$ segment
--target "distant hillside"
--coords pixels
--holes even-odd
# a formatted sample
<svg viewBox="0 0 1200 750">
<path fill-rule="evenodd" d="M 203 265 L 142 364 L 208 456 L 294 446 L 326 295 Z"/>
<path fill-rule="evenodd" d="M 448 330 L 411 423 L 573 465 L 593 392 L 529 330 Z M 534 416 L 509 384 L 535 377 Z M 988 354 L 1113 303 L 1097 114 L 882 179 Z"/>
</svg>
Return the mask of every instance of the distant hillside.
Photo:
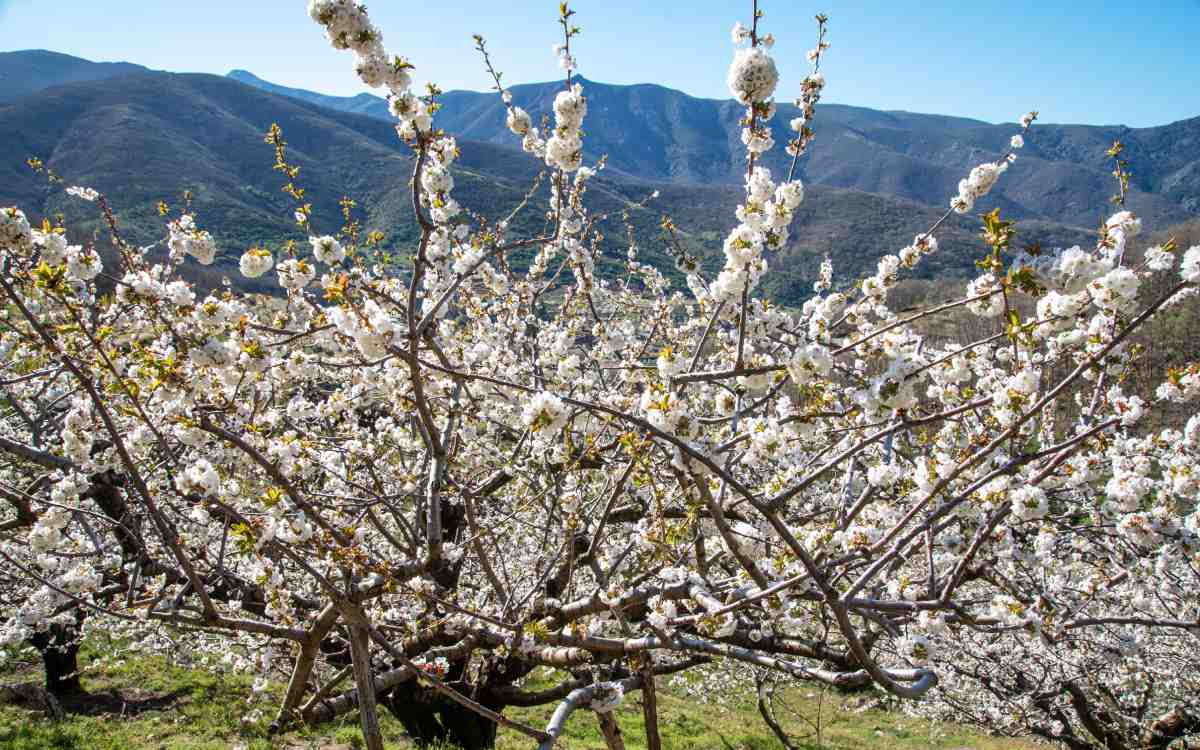
<svg viewBox="0 0 1200 750">
<path fill-rule="evenodd" d="M 229 78 L 273 93 L 298 99 L 336 110 L 380 117 L 386 119 L 388 114 L 386 100 L 370 94 L 365 93 L 352 97 L 344 97 L 330 96 L 305 90 L 277 85 L 264 80 L 245 70 L 234 70 L 226 74 Z"/>
<path fill-rule="evenodd" d="M 1016 218 L 1039 218 L 1084 227 L 1094 227 L 1105 212 L 1114 185 L 1105 152 L 1116 138 L 1125 143 L 1134 176 L 1128 204 L 1157 227 L 1200 215 L 1200 121 L 1199 117 L 1159 127 L 1134 129 L 1120 126 L 1038 125 L 1014 167 L 996 191 L 992 202 Z M 966 171 L 980 162 L 999 157 L 1018 128 L 956 117 L 884 111 L 830 104 L 818 107 L 816 120 L 817 140 L 801 167 L 806 181 L 899 197 L 936 206 L 944 205 Z M 689 183 L 741 183 L 744 166 L 738 124 L 743 109 L 731 100 L 698 99 L 665 87 L 648 84 L 617 86 L 582 79 L 590 103 L 584 145 L 589 160 L 607 154 L 612 169 L 640 179 Z M 462 137 L 502 144 L 514 142 L 504 125 L 505 108 L 497 95 L 454 90 L 443 95 L 438 119 L 442 127 Z M 241 71 L 234 71 L 238 80 L 336 108 L 389 119 L 385 100 L 366 94 L 343 99 L 276 87 Z M 551 103 L 563 84 L 553 82 L 512 86 L 513 99 L 538 119 L 552 115 Z M 787 122 L 798 114 L 794 106 L 781 104 L 772 123 L 778 144 L 787 139 Z M 778 148 L 768 155 L 767 164 L 777 171 L 784 170 L 788 157 Z"/>
<path fill-rule="evenodd" d="M 59 53 L 43 50 L 27 50 L 11 52 L 0 52 L 0 103 L 33 93 L 49 87 L 69 83 L 101 79 L 147 71 L 143 66 L 125 62 L 95 62 Z"/>
<path fill-rule="evenodd" d="M 1134 129 L 1118 126 L 1038 125 L 1020 159 L 983 208 L 998 206 L 1011 216 L 1093 228 L 1107 211 L 1113 181 L 1104 152 L 1116 138 L 1126 144 L 1133 174 L 1129 204 L 1154 226 L 1164 226 L 1200 215 L 1200 117 L 1158 127 Z M 817 119 L 818 140 L 800 167 L 806 182 L 860 190 L 936 206 L 944 206 L 966 169 L 1004 150 L 1016 127 L 948 116 L 881 111 L 841 105 L 821 105 Z M 658 85 L 615 86 L 582 79 L 590 99 L 584 151 L 591 161 L 607 154 L 611 173 L 654 182 L 740 184 L 744 167 L 737 123 L 742 111 L 731 101 L 700 99 Z M 96 63 L 48 51 L 0 53 L 0 102 L 63 83 L 109 77 L 146 69 L 127 63 Z M 438 124 L 462 138 L 512 147 L 515 142 L 504 126 L 504 107 L 494 93 L 454 91 L 444 94 Z M 337 110 L 390 120 L 385 100 L 369 94 L 341 98 L 273 84 L 243 70 L 233 70 L 228 77 L 260 89 Z M 515 100 L 538 119 L 549 112 L 560 82 L 512 86 Z M 796 114 L 793 106 L 781 104 L 773 123 L 779 143 L 786 139 L 786 122 Z M 787 156 L 776 148 L 765 163 L 782 171 Z"/>
<path fill-rule="evenodd" d="M 253 242 L 279 243 L 304 237 L 292 224 L 289 199 L 281 193 L 272 153 L 261 137 L 273 121 L 283 128 L 292 160 L 303 167 L 299 180 L 317 209 L 316 224 L 325 232 L 340 226 L 336 203 L 344 194 L 358 200 L 367 227 L 385 232 L 388 246 L 404 257 L 416 232 L 407 193 L 412 161 L 387 121 L 333 110 L 214 75 L 147 73 L 53 87 L 0 108 L 0 204 L 19 204 L 38 217 L 62 211 L 71 219 L 95 227 L 94 207 L 52 190 L 23 164 L 29 156 L 38 156 L 70 182 L 94 186 L 108 195 L 128 235 L 143 243 L 159 238 L 164 228 L 154 206 L 162 198 L 177 207 L 181 191 L 191 189 L 199 222 L 215 234 L 223 250 L 209 281 L 223 273 L 236 279 L 236 257 Z M 843 283 L 873 268 L 879 255 L 897 250 L 932 222 L 941 210 L 896 197 L 815 185 L 800 211 L 791 243 L 773 261 L 766 288 L 779 301 L 796 302 L 806 297 L 822 255 L 832 255 Z M 670 269 L 658 226 L 661 215 L 668 212 L 685 233 L 684 241 L 702 254 L 709 269 L 719 268 L 721 241 L 734 223 L 733 210 L 742 193 L 737 185 L 633 180 L 605 171 L 588 194 L 594 211 L 607 214 L 604 266 L 614 269 L 623 257 L 625 232 L 619 214 L 628 208 L 645 261 Z M 462 138 L 455 196 L 468 208 L 496 218 L 517 206 L 542 164 L 513 148 Z M 970 273 L 979 251 L 977 217 L 953 217 L 941 235 L 944 250 L 922 269 L 923 275 L 960 276 Z M 1085 232 L 1052 222 L 1023 222 L 1028 238 L 1053 246 L 1087 241 Z M 516 221 L 519 232 L 536 233 L 543 225 L 545 188 Z M 645 209 L 632 207 L 656 189 L 662 194 Z"/>
<path fill-rule="evenodd" d="M 245 247 L 257 242 L 279 243 L 304 236 L 292 223 L 290 199 L 280 191 L 281 179 L 272 169 L 273 153 L 262 137 L 274 121 L 283 127 L 293 161 L 304 168 L 299 180 L 316 209 L 316 226 L 331 232 L 341 225 L 337 201 L 348 194 L 360 202 L 366 223 L 386 231 L 394 247 L 415 236 L 416 230 L 405 195 L 411 170 L 411 159 L 390 125 L 379 120 L 329 110 L 211 75 L 149 73 L 53 87 L 0 109 L 0 205 L 16 204 L 43 216 L 62 211 L 72 220 L 95 222 L 91 206 L 52 190 L 23 164 L 35 154 L 70 182 L 92 186 L 107 194 L 130 236 L 144 243 L 159 237 L 164 227 L 154 207 L 161 198 L 177 206 L 183 190 L 191 190 L 198 219 L 222 242 L 222 264 L 228 273 Z M 492 215 L 519 203 L 526 184 L 463 171 L 458 175 L 459 189 L 465 203 Z M 535 171 L 522 154 L 485 144 L 464 144 L 464 166 L 477 159 L 492 165 L 494 170 L 532 180 Z"/>
</svg>

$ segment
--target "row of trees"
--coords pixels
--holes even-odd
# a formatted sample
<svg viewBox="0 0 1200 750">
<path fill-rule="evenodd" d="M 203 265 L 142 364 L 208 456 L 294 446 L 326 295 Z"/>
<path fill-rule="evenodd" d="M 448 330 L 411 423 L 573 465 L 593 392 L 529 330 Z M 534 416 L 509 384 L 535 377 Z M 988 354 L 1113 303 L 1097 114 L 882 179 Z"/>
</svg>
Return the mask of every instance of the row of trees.
<svg viewBox="0 0 1200 750">
<path fill-rule="evenodd" d="M 410 63 L 387 52 L 364 8 L 346 0 L 310 0 L 309 12 L 336 48 L 353 51 L 361 80 L 388 89 L 399 136 L 413 151 L 412 204 L 422 235 L 405 263 L 384 258 L 346 205 L 344 227 L 317 227 L 280 129 L 267 134 L 307 243 L 247 250 L 238 265 L 247 278 L 276 273 L 281 295 L 267 299 L 224 288 L 201 299 L 179 273 L 189 263 L 213 263 L 218 248 L 189 210 L 166 217 L 167 255 L 126 242 L 103 196 L 88 188 L 68 189 L 106 217 L 108 247 L 14 208 L 0 209 L 0 495 L 9 510 L 0 525 L 4 644 L 32 643 L 43 652 L 51 691 L 78 689 L 73 653 L 83 632 L 104 631 L 122 639 L 288 682 L 271 729 L 358 711 L 368 748 L 382 748 L 377 706 L 393 711 L 419 745 L 449 740 L 468 748 L 490 748 L 501 723 L 550 749 L 575 710 L 592 710 L 616 744 L 609 714 L 628 692 L 641 691 L 649 748 L 659 748 L 654 677 L 689 672 L 702 679 L 736 663 L 742 675 L 881 689 L 932 713 L 1057 740 L 1071 747 L 1163 747 L 1198 731 L 1198 488 L 1200 367 L 1170 369 L 1150 399 L 1126 388 L 1140 353 L 1130 337 L 1192 293 L 1200 276 L 1200 249 L 1165 244 L 1131 255 L 1142 222 L 1119 204 L 1092 248 L 1033 254 L 1016 251 L 1015 227 L 994 212 L 983 217 L 981 273 L 957 299 L 900 313 L 886 302 L 907 271 L 938 251 L 935 224 L 859 281 L 838 280 L 828 263 L 802 310 L 779 309 L 755 292 L 805 193 L 795 170 L 814 136 L 826 19 L 800 89 L 788 175 L 771 175 L 757 160 L 769 148 L 778 76 L 759 8 L 734 28 L 729 91 L 745 107 L 746 191 L 715 279 L 679 250 L 688 289 L 675 289 L 629 245 L 624 274 L 598 277 L 596 220 L 584 199 L 596 168 L 582 164 L 586 92 L 574 79 L 574 13 L 562 5 L 559 59 L 567 74 L 550 123 L 535 125 L 506 92 L 482 38 L 476 41 L 523 149 L 547 167 L 546 231 L 524 238 L 462 209 L 453 197 L 457 142 L 436 127 L 438 91 L 410 92 Z M 1024 117 L 1007 154 L 971 169 L 946 212 L 973 210 L 1017 156 L 1036 114 Z M 966 313 L 980 320 L 976 336 L 930 336 L 930 325 Z M 546 727 L 525 726 L 505 716 L 506 707 L 555 704 Z M 1174 429 L 1141 427 L 1164 404 L 1185 416 Z M 539 666 L 557 669 L 558 684 L 531 690 L 526 679 Z M 529 267 L 514 268 L 510 254 L 532 249 Z"/>
</svg>

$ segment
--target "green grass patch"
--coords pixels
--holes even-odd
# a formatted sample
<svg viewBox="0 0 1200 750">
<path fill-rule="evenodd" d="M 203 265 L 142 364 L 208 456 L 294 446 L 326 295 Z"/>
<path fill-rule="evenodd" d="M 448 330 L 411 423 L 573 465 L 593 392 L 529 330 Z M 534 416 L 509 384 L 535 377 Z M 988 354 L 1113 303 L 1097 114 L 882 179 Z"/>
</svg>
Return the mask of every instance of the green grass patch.
<svg viewBox="0 0 1200 750">
<path fill-rule="evenodd" d="M 67 703 L 68 718 L 53 722 L 24 706 L 0 705 L 0 748 L 7 750 L 352 750 L 364 746 L 355 713 L 316 728 L 302 727 L 277 738 L 265 733 L 283 687 L 275 684 L 249 705 L 251 677 L 177 666 L 162 656 L 129 655 L 125 658 L 94 661 L 95 652 L 85 649 L 80 664 L 87 665 L 83 680 L 87 696 Z M 794 744 L 806 750 L 853 750 L 885 747 L 889 750 L 945 749 L 1028 750 L 1035 746 L 1032 742 L 982 736 L 960 727 L 905 716 L 896 712 L 853 709 L 865 694 L 849 696 L 799 685 L 782 693 L 793 711 L 780 711 L 777 718 L 795 736 Z M 700 701 L 664 684 L 659 691 L 660 734 L 667 750 L 778 750 L 781 746 L 761 720 L 751 695 L 738 696 L 718 704 Z M 560 746 L 574 750 L 604 750 L 605 744 L 593 713 L 581 709 L 569 720 Z M 640 693 L 627 696 L 615 715 L 629 750 L 646 747 Z M 12 663 L 0 674 L 2 682 L 40 681 L 40 663 L 32 660 Z M 412 748 L 399 723 L 381 708 L 380 717 L 388 748 Z M 545 725 L 554 706 L 508 710 L 511 718 L 538 727 Z M 501 729 L 498 750 L 530 750 L 532 742 L 517 732 Z M 261 720 L 245 723 L 242 718 L 255 708 L 262 711 Z"/>
</svg>

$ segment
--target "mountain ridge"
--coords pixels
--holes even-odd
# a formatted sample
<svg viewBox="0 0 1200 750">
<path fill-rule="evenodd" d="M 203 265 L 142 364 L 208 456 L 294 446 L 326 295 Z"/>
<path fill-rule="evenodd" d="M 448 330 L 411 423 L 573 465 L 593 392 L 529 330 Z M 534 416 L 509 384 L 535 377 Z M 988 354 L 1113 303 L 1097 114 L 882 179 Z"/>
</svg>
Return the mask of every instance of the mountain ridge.
<svg viewBox="0 0 1200 750">
<path fill-rule="evenodd" d="M 131 238 L 148 244 L 161 236 L 165 223 L 154 208 L 161 199 L 178 207 L 180 190 L 190 190 L 198 222 L 218 238 L 222 251 L 213 269 L 192 269 L 213 283 L 222 273 L 237 278 L 236 262 L 243 249 L 259 242 L 278 248 L 290 239 L 302 243 L 305 235 L 292 224 L 290 200 L 280 192 L 271 149 L 261 141 L 270 123 L 279 122 L 289 143 L 289 159 L 302 166 L 300 182 L 314 206 L 318 231 L 333 232 L 342 222 L 336 205 L 343 195 L 357 200 L 364 227 L 386 232 L 385 247 L 403 259 L 417 233 L 407 192 L 412 153 L 396 138 L 391 121 L 330 108 L 220 76 L 141 71 L 112 78 L 62 84 L 0 105 L 0 159 L 0 205 L 19 204 L 36 220 L 61 212 L 88 231 L 100 228 L 92 205 L 68 199 L 23 166 L 26 158 L 36 155 L 71 184 L 91 185 L 106 194 Z M 905 246 L 944 210 L 904 196 L 822 184 L 808 178 L 807 200 L 801 207 L 790 243 L 771 259 L 772 271 L 763 282 L 774 299 L 793 304 L 807 296 L 822 255 L 833 256 L 837 276 L 843 283 L 873 270 L 877 258 Z M 588 199 L 597 215 L 608 214 L 601 266 L 614 271 L 622 262 L 626 232 L 620 218 L 627 211 L 644 259 L 677 277 L 658 226 L 664 213 L 674 218 L 686 246 L 700 256 L 710 273 L 721 266 L 721 242 L 734 223 L 733 208 L 743 197 L 739 181 L 686 182 L 629 176 L 610 166 L 592 181 Z M 456 165 L 456 198 L 467 208 L 495 219 L 520 203 L 543 163 L 516 149 L 511 135 L 503 143 L 471 138 L 469 133 L 459 139 L 462 155 Z M 973 273 L 973 259 L 980 254 L 977 216 L 951 216 L 939 236 L 942 250 L 919 269 L 925 277 L 960 277 Z M 1088 242 L 1088 229 L 1034 216 L 1023 219 L 1021 241 L 1039 241 L 1046 247 Z M 513 232 L 528 236 L 542 232 L 545 185 L 514 223 Z M 977 208 L 1009 207 L 1003 194 L 983 200 Z M 593 123 L 606 118 L 604 97 L 596 96 Z M 654 190 L 661 195 L 645 209 L 637 206 Z M 528 259 L 517 256 L 509 260 L 518 268 Z M 463 99 L 459 108 L 487 102 Z"/>
<path fill-rule="evenodd" d="M 996 204 L 1011 218 L 1046 220 L 1077 227 L 1094 228 L 1108 212 L 1107 196 L 1115 191 L 1105 153 L 1115 139 L 1122 139 L 1133 172 L 1127 204 L 1152 225 L 1170 225 L 1200 215 L 1200 116 L 1150 128 L 1078 125 L 1037 125 L 1006 180 L 997 187 Z M 806 182 L 894 196 L 933 206 L 945 205 L 963 175 L 975 164 L 1000 157 L 1018 126 L 944 115 L 879 110 L 838 104 L 819 104 L 815 121 L 817 137 L 798 172 Z M 743 109 L 730 100 L 696 98 L 658 84 L 611 85 L 580 78 L 588 90 L 589 111 L 584 142 L 585 160 L 594 161 L 605 155 L 612 174 L 654 182 L 740 185 L 745 171 L 738 123 Z M 460 137 L 515 148 L 517 140 L 505 129 L 505 108 L 496 94 L 456 90 L 441 95 L 438 125 Z M 367 93 L 345 98 L 276 85 L 244 70 L 232 70 L 227 77 L 263 90 L 334 109 L 391 121 L 385 100 Z M 558 81 L 511 86 L 515 102 L 529 111 L 536 121 L 552 112 L 552 100 L 563 85 Z M 771 125 L 778 145 L 788 138 L 787 121 L 797 113 L 791 104 L 780 104 Z M 761 161 L 779 175 L 790 163 L 779 146 Z M 106 65 L 68 57 L 75 67 Z M 32 53 L 6 53 L 11 60 Z M 99 75 L 104 68 L 88 68 L 89 75 Z M 52 75 L 38 78 L 44 85 Z"/>
<path fill-rule="evenodd" d="M 0 52 L 0 70 L 6 74 L 0 77 L 0 104 L 55 85 L 92 80 L 97 80 L 150 70 L 143 66 L 127 62 L 96 62 L 48 50 L 35 49 Z"/>
<path fill-rule="evenodd" d="M 1005 210 L 1020 218 L 1041 218 L 1079 226 L 1094 227 L 1107 207 L 1104 198 L 1113 191 L 1105 151 L 1117 137 L 1126 142 L 1126 154 L 1136 167 L 1128 204 L 1153 223 L 1175 223 L 1200 211 L 1200 116 L 1153 128 L 1077 125 L 1038 125 L 1013 169 L 1014 176 L 998 188 Z M 1010 123 L 993 124 L 955 116 L 879 110 L 840 104 L 818 105 L 815 121 L 817 139 L 801 166 L 807 181 L 901 197 L 936 206 L 955 193 L 958 180 L 975 164 L 1000 157 L 1018 126 Z M 581 79 L 590 101 L 584 157 L 593 160 L 607 154 L 609 166 L 629 176 L 656 181 L 738 184 L 742 178 L 742 151 L 737 124 L 743 109 L 732 100 L 699 99 L 657 84 L 612 85 Z M 515 142 L 504 125 L 505 109 L 497 94 L 455 90 L 440 96 L 439 124 L 449 132 L 472 139 L 503 144 Z M 390 120 L 385 100 L 366 94 L 348 98 L 277 86 L 243 71 L 237 76 L 247 83 L 333 107 Z M 515 103 L 527 109 L 536 121 L 551 114 L 553 98 L 562 82 L 519 84 L 510 87 Z M 799 114 L 794 105 L 780 104 L 771 124 L 778 144 L 787 139 L 786 122 Z M 778 173 L 786 169 L 789 159 L 778 147 L 763 161 Z"/>
</svg>

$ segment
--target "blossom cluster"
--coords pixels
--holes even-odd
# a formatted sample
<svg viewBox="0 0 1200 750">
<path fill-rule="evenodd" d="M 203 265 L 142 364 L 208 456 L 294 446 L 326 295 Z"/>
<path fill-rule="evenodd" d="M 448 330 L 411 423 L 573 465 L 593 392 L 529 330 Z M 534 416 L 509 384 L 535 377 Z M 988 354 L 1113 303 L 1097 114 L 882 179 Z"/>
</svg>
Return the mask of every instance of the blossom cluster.
<svg viewBox="0 0 1200 750">
<path fill-rule="evenodd" d="M 1133 685 L 1153 685 L 1145 702 L 1162 716 L 1195 689 L 1196 653 L 1185 641 L 1198 617 L 1200 365 L 1174 362 L 1159 383 L 1137 380 L 1139 328 L 1200 284 L 1200 248 L 1142 247 L 1140 217 L 1119 206 L 1091 248 L 1005 254 L 1006 226 L 990 215 L 981 272 L 949 302 L 896 311 L 893 291 L 939 251 L 935 226 L 880 259 L 870 276 L 843 280 L 828 258 L 818 267 L 812 296 L 796 310 L 772 303 L 759 290 L 774 253 L 787 246 L 805 187 L 790 171 L 782 180 L 765 165 L 777 78 L 771 36 L 739 24 L 727 83 L 744 110 L 745 182 L 716 275 L 690 263 L 683 288 L 639 257 L 636 240 L 601 273 L 598 215 L 589 212 L 589 185 L 601 165 L 584 165 L 582 134 L 589 103 L 575 80 L 553 98 L 554 131 L 542 135 L 495 77 L 509 128 L 538 165 L 551 166 L 544 195 L 542 230 L 531 235 L 459 205 L 459 142 L 432 127 L 438 96 L 412 97 L 406 62 L 388 56 L 363 7 L 340 0 L 313 0 L 308 9 L 336 48 L 353 50 L 361 80 L 389 88 L 400 136 L 413 152 L 411 190 L 419 235 L 400 270 L 352 229 L 320 230 L 308 205 L 294 209 L 308 242 L 245 250 L 238 263 L 243 276 L 277 281 L 277 297 L 224 288 L 210 294 L 185 279 L 190 264 L 215 262 L 219 249 L 188 209 L 166 224 L 167 262 L 123 241 L 102 279 L 100 255 L 73 228 L 32 224 L 18 208 L 0 208 L 5 326 L 0 332 L 0 365 L 8 407 L 0 420 L 0 488 L 15 498 L 0 525 L 0 564 L 13 608 L 0 629 L 5 649 L 86 608 L 88 627 L 159 648 L 183 648 L 216 669 L 251 672 L 259 701 L 271 680 L 297 674 L 277 716 L 321 721 L 359 704 L 353 686 L 302 705 L 338 674 L 373 674 L 377 685 L 445 695 L 466 687 L 470 702 L 497 707 L 564 696 L 560 717 L 581 706 L 611 712 L 648 671 L 666 674 L 720 659 L 704 679 L 729 680 L 731 661 L 792 679 L 881 688 L 946 714 L 973 703 L 998 732 L 1043 721 L 1047 737 L 1089 731 L 1061 710 L 1078 674 L 1091 674 L 1113 702 L 1132 705 Z M 1009 155 L 970 170 L 952 203 L 968 212 L 1004 177 Z M 808 142 L 824 78 L 814 67 L 826 45 L 822 29 L 793 156 Z M 527 691 L 526 678 L 542 666 L 573 673 L 551 691 Z M 1041 664 L 1054 691 L 1021 683 Z M 1027 116 L 1011 147 L 1033 136 Z"/>
</svg>

